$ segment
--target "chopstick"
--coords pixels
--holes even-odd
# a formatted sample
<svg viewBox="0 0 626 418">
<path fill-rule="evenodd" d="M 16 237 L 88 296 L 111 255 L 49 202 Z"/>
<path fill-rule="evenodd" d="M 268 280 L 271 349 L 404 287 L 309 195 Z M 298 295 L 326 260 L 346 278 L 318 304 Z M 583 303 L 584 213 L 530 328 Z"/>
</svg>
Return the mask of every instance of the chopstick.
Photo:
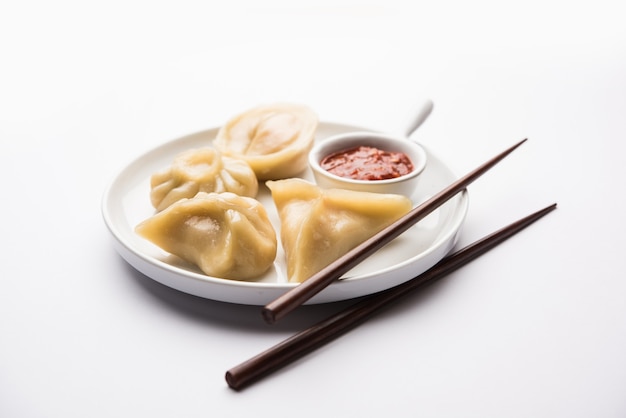
<svg viewBox="0 0 626 418">
<path fill-rule="evenodd" d="M 363 322 L 370 316 L 382 308 L 390 305 L 425 283 L 434 281 L 443 277 L 473 260 L 528 226 L 556 208 L 556 203 L 523 218 L 467 246 L 442 260 L 430 269 L 418 276 L 405 283 L 366 298 L 323 321 L 289 338 L 254 357 L 227 371 L 225 377 L 228 386 L 233 389 L 239 390 L 286 365 L 343 334 Z"/>
<path fill-rule="evenodd" d="M 355 266 L 398 236 L 446 202 L 495 165 L 528 139 L 524 139 L 517 143 L 450 185 L 423 203 L 419 205 L 395 222 L 351 250 L 306 280 L 269 303 L 262 310 L 262 315 L 266 322 L 272 324 L 314 296 Z"/>
</svg>

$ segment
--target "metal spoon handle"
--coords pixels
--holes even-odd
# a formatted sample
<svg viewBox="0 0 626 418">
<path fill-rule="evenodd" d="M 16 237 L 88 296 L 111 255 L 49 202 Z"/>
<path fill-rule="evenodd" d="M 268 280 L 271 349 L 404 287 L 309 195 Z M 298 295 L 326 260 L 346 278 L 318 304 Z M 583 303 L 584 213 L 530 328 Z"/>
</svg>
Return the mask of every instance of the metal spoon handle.
<svg viewBox="0 0 626 418">
<path fill-rule="evenodd" d="M 432 111 L 434 105 L 432 100 L 428 99 L 420 106 L 419 110 L 409 122 L 407 126 L 404 134 L 407 138 L 411 136 L 417 129 L 428 117 Z"/>
</svg>

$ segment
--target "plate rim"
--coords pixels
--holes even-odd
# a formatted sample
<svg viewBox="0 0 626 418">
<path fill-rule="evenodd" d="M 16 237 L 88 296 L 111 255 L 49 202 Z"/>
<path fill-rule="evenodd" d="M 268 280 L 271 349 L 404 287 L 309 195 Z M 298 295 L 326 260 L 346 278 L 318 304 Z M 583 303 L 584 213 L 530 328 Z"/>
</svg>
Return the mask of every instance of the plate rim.
<svg viewBox="0 0 626 418">
<path fill-rule="evenodd" d="M 114 247 L 122 258 L 135 269 L 149 278 L 173 289 L 208 299 L 237 304 L 256 305 L 263 305 L 291 288 L 296 287 L 299 283 L 241 281 L 216 277 L 181 269 L 162 260 L 157 259 L 132 247 L 123 236 L 113 219 L 111 211 L 111 195 L 120 181 L 127 176 L 138 163 L 151 155 L 182 142 L 191 141 L 196 137 L 206 135 L 220 128 L 212 127 L 177 137 L 161 143 L 131 159 L 113 176 L 104 189 L 101 204 L 101 214 L 108 230 L 114 239 Z M 325 303 L 345 300 L 367 295 L 374 292 L 333 297 L 325 294 L 341 286 L 349 286 L 353 282 L 363 283 L 369 280 L 378 280 L 380 275 L 394 271 L 406 269 L 419 256 L 421 260 L 429 257 L 435 259 L 429 261 L 425 271 L 446 255 L 455 245 L 468 213 L 469 203 L 469 194 L 466 188 L 448 202 L 458 200 L 454 215 L 455 223 L 443 230 L 445 234 L 439 237 L 422 252 L 401 262 L 383 268 L 371 274 L 344 278 L 332 284 L 318 295 L 310 300 L 307 304 Z M 230 290 L 237 288 L 230 296 L 208 295 L 196 289 L 198 283 L 215 286 Z M 360 126 L 332 122 L 320 121 L 320 125 L 330 129 L 376 131 Z M 169 276 L 183 277 L 190 282 L 173 286 L 170 279 L 156 275 L 153 270 L 159 270 Z M 256 290 L 259 297 L 240 297 L 236 294 L 244 289 Z M 427 147 L 422 144 L 428 154 L 437 160 L 453 177 L 457 176 Z M 406 278 L 395 285 L 411 279 L 414 275 Z"/>
</svg>

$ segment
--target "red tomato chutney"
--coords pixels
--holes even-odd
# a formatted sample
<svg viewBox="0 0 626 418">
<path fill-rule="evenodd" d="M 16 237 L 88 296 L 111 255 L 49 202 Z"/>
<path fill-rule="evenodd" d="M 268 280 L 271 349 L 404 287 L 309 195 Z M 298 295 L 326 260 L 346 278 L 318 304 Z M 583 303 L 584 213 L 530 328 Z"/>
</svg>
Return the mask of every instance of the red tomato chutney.
<svg viewBox="0 0 626 418">
<path fill-rule="evenodd" d="M 368 146 L 359 146 L 357 147 L 333 153 L 323 158 L 320 164 L 322 168 L 331 173 L 338 176 L 358 180 L 379 180 L 396 178 L 410 173 L 413 169 L 413 164 L 408 156 L 401 152 L 391 152 Z"/>
</svg>

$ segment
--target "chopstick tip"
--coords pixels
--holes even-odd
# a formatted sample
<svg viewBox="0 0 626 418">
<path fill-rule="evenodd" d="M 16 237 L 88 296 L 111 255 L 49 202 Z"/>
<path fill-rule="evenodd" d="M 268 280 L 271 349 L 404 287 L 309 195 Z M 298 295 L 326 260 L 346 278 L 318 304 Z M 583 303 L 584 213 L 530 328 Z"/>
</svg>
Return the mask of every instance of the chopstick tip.
<svg viewBox="0 0 626 418">
<path fill-rule="evenodd" d="M 547 211 L 548 212 L 553 210 L 557 208 L 557 204 L 558 203 L 554 202 L 543 209 L 543 211 Z"/>
<path fill-rule="evenodd" d="M 551 212 L 557 208 L 557 204 L 556 202 L 549 205 L 543 209 L 537 212 L 537 213 L 540 217 L 550 212 Z"/>
<path fill-rule="evenodd" d="M 485 167 L 490 167 L 511 153 L 519 147 L 528 140 L 528 138 L 524 138 L 507 149 L 490 161 L 488 165 L 482 166 Z"/>
<path fill-rule="evenodd" d="M 529 140 L 528 139 L 527 137 L 523 139 L 517 143 L 514 147 L 515 148 L 516 148 Z"/>
</svg>

